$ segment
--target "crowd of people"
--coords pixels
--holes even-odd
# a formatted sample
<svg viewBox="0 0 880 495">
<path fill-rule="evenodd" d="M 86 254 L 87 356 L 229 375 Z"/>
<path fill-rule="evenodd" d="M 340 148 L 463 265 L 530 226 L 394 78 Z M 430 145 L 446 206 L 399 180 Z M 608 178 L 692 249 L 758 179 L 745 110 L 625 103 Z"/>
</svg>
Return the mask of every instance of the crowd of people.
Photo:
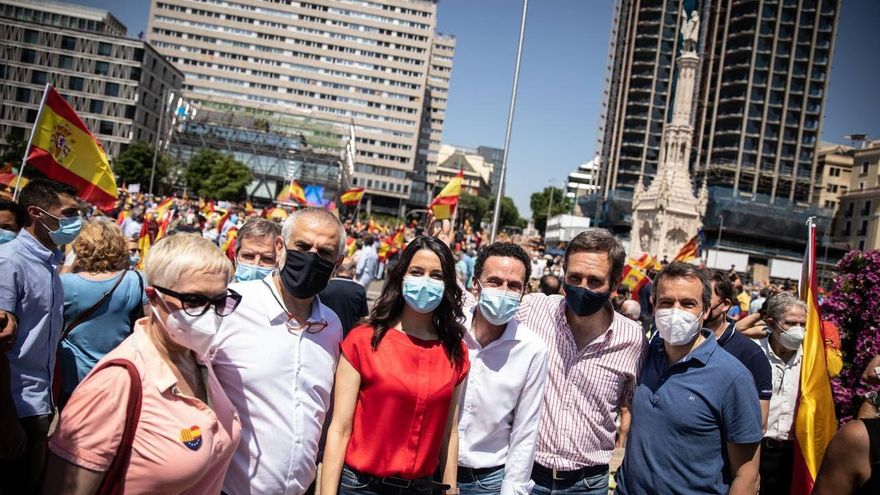
<svg viewBox="0 0 880 495">
<path fill-rule="evenodd" d="M 789 493 L 795 456 L 793 428 L 807 310 L 791 289 L 749 286 L 739 276 L 677 261 L 664 264 L 636 294 L 620 286 L 627 257 L 622 243 L 605 229 L 586 229 L 557 252 L 518 238 L 489 243 L 479 233 L 454 231 L 447 220 L 394 229 L 345 220 L 324 209 L 256 210 L 248 204 L 219 207 L 198 200 L 125 198 L 109 216 L 83 208 L 71 186 L 37 178 L 22 189 L 18 202 L 0 203 L 0 494 L 186 493 L 225 494 L 524 494 Z M 880 493 L 880 402 L 876 394 L 865 399 L 862 418 L 845 425 L 830 444 L 813 492 L 819 495 Z M 880 356 L 865 372 L 866 383 L 879 385 Z M 623 463 L 612 478 L 612 455 L 623 448 Z M 368 290 L 379 295 L 369 304 Z"/>
</svg>

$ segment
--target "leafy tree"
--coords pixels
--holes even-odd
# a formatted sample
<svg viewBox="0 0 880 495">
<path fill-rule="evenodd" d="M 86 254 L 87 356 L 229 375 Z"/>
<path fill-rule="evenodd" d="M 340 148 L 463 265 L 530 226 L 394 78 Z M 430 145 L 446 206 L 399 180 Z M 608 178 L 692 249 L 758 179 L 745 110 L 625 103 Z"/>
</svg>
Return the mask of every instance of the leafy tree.
<svg viewBox="0 0 880 495">
<path fill-rule="evenodd" d="M 503 196 L 499 216 L 499 227 L 508 227 L 510 226 L 522 228 L 526 226 L 526 220 L 521 218 L 518 209 L 511 197 Z M 494 197 L 490 202 L 488 216 L 487 220 L 491 221 L 491 218 L 494 213 L 495 203 Z"/>
<path fill-rule="evenodd" d="M 131 144 L 113 160 L 112 165 L 114 173 L 117 177 L 119 185 L 126 184 L 140 184 L 142 192 L 147 192 L 150 182 L 154 152 L 154 147 L 143 141 L 136 141 Z M 174 186 L 174 176 L 171 172 L 175 169 L 176 163 L 171 157 L 165 154 L 161 154 L 156 161 L 156 168 L 154 180 L 154 192 L 161 194 L 168 194 Z"/>
<path fill-rule="evenodd" d="M 189 189 L 195 192 L 198 196 L 220 200 L 239 201 L 247 199 L 246 187 L 252 180 L 253 176 L 250 168 L 230 156 L 211 149 L 203 149 L 191 158 L 189 165 L 185 174 Z"/>
<path fill-rule="evenodd" d="M 0 148 L 0 166 L 4 166 L 6 163 L 10 163 L 14 167 L 20 166 L 26 149 L 27 144 L 23 137 L 14 133 L 8 133 L 4 139 L 5 143 Z"/>
<path fill-rule="evenodd" d="M 571 211 L 572 200 L 566 197 L 562 189 L 554 187 L 546 187 L 541 191 L 532 193 L 530 200 L 530 206 L 532 213 L 534 223 L 537 230 L 544 232 L 546 228 L 548 206 L 551 206 L 551 216 L 567 213 Z M 550 205 L 552 196 L 552 205 Z"/>
<path fill-rule="evenodd" d="M 459 198 L 458 208 L 460 214 L 470 219 L 472 224 L 477 225 L 486 218 L 487 214 L 491 211 L 489 204 L 489 200 L 485 198 L 462 192 Z"/>
</svg>

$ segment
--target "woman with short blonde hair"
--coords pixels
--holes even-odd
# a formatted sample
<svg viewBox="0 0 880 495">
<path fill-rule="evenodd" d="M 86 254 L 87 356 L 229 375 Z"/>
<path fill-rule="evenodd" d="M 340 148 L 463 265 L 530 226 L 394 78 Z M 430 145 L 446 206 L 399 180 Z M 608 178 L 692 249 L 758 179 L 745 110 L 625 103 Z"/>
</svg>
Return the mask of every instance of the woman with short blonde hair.
<svg viewBox="0 0 880 495">
<path fill-rule="evenodd" d="M 111 488 L 130 493 L 220 493 L 227 468 L 240 438 L 240 421 L 231 403 L 220 385 L 206 356 L 222 318 L 233 313 L 242 297 L 227 287 L 233 275 L 232 265 L 214 244 L 197 234 L 176 234 L 159 240 L 145 259 L 146 286 L 149 308 L 148 317 L 138 320 L 133 334 L 102 360 L 75 391 L 60 417 L 58 426 L 49 443 L 52 453 L 45 478 L 44 494 L 91 494 Z"/>
</svg>

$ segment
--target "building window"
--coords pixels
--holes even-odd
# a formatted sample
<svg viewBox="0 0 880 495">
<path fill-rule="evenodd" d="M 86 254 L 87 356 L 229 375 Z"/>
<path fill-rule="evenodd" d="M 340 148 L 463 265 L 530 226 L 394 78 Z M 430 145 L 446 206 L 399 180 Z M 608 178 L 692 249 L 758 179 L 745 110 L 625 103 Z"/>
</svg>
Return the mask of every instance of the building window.
<svg viewBox="0 0 880 495">
<path fill-rule="evenodd" d="M 141 76 L 141 69 L 138 67 L 131 67 L 129 77 L 129 79 L 137 81 L 139 81 Z"/>
<path fill-rule="evenodd" d="M 869 216 L 872 204 L 871 200 L 866 200 L 868 201 L 865 201 L 864 205 L 860 213 L 863 216 Z"/>
<path fill-rule="evenodd" d="M 864 161 L 861 166 L 861 175 L 864 175 L 868 173 L 869 169 L 870 162 L 868 161 Z"/>
<path fill-rule="evenodd" d="M 112 135 L 114 130 L 113 123 L 109 121 L 100 121 L 99 126 L 99 134 Z"/>
<path fill-rule="evenodd" d="M 38 111 L 37 109 L 28 109 L 26 113 L 26 121 L 30 123 L 31 122 L 36 122 Z"/>
<path fill-rule="evenodd" d="M 95 71 L 94 69 L 95 74 L 102 75 L 109 75 L 109 63 L 101 61 L 97 61 L 95 65 Z"/>
<path fill-rule="evenodd" d="M 859 230 L 857 234 L 857 235 L 861 236 L 865 236 L 867 234 L 868 224 L 868 220 L 862 220 L 860 229 Z"/>
<path fill-rule="evenodd" d="M 73 69 L 74 61 L 73 57 L 66 55 L 60 55 L 59 60 L 59 67 L 63 69 L 71 70 Z"/>
<path fill-rule="evenodd" d="M 38 43 L 39 34 L 36 30 L 26 29 L 24 33 L 24 41 L 27 43 L 34 44 Z"/>
<path fill-rule="evenodd" d="M 68 88 L 72 90 L 78 91 L 82 91 L 84 86 L 84 82 L 83 78 L 79 77 L 70 77 L 69 79 Z"/>
<path fill-rule="evenodd" d="M 26 63 L 35 63 L 36 59 L 36 51 L 31 49 L 23 49 L 21 53 L 21 62 Z"/>
<path fill-rule="evenodd" d="M 32 71 L 31 83 L 36 84 L 46 84 L 47 80 L 47 73 L 43 71 Z"/>
<path fill-rule="evenodd" d="M 105 88 L 105 95 L 115 97 L 119 96 L 119 83 L 106 83 Z"/>
<path fill-rule="evenodd" d="M 864 251 L 865 247 L 865 240 L 859 240 L 858 247 L 859 245 L 858 250 L 863 251 Z"/>
<path fill-rule="evenodd" d="M 91 99 L 90 104 L 89 111 L 92 113 L 100 114 L 103 110 L 103 100 Z"/>
<path fill-rule="evenodd" d="M 62 36 L 61 44 L 61 48 L 65 50 L 76 50 L 76 38 L 69 36 Z"/>
<path fill-rule="evenodd" d="M 129 119 L 134 119 L 136 112 L 136 106 L 132 105 L 128 105 L 127 107 L 126 105 L 125 117 Z"/>
<path fill-rule="evenodd" d="M 98 54 L 102 56 L 111 56 L 111 54 L 112 46 L 108 43 L 104 42 L 100 42 L 98 46 Z"/>
<path fill-rule="evenodd" d="M 30 88 L 18 87 L 16 91 L 16 101 L 25 103 L 30 102 L 31 92 Z"/>
</svg>

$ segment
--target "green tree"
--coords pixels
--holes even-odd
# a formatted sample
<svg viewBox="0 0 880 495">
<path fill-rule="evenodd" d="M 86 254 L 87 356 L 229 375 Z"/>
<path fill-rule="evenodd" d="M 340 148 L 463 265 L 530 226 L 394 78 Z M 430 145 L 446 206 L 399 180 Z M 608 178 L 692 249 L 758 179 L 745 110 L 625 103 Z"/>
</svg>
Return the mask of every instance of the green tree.
<svg viewBox="0 0 880 495">
<path fill-rule="evenodd" d="M 521 218 L 518 209 L 511 197 L 504 196 L 502 199 L 499 215 L 499 227 L 515 227 L 522 228 L 526 226 L 526 220 Z M 490 221 L 493 214 L 494 214 L 495 202 L 494 198 L 490 201 L 488 217 L 487 220 Z"/>
<path fill-rule="evenodd" d="M 546 187 L 541 191 L 532 193 L 530 200 L 530 206 L 535 227 L 539 231 L 544 232 L 546 228 L 548 205 L 551 209 L 550 217 L 571 212 L 572 200 L 566 197 L 562 189 L 554 187 Z M 552 195 L 552 206 L 550 203 Z"/>
<path fill-rule="evenodd" d="M 211 149 L 203 149 L 191 158 L 185 174 L 187 180 L 188 188 L 201 197 L 223 200 L 236 201 L 244 200 L 247 196 L 246 187 L 252 180 L 253 176 L 251 170 L 245 165 L 230 156 Z"/>
<path fill-rule="evenodd" d="M 13 133 L 9 133 L 4 138 L 5 143 L 0 148 L 0 166 L 5 166 L 6 163 L 10 163 L 14 167 L 20 166 L 26 149 L 27 144 L 23 137 Z"/>
<path fill-rule="evenodd" d="M 141 192 L 147 192 L 150 182 L 154 152 L 154 147 L 143 141 L 136 141 L 131 144 L 113 160 L 112 167 L 120 186 L 124 184 L 141 184 Z M 175 161 L 169 156 L 161 153 L 156 162 L 156 168 L 154 180 L 154 192 L 161 194 L 169 194 L 174 185 L 174 174 L 170 173 L 176 168 Z"/>
<path fill-rule="evenodd" d="M 458 207 L 460 214 L 470 219 L 472 224 L 477 225 L 482 221 L 486 219 L 487 214 L 491 212 L 489 200 L 480 196 L 476 196 L 462 191 L 459 200 Z"/>
</svg>

